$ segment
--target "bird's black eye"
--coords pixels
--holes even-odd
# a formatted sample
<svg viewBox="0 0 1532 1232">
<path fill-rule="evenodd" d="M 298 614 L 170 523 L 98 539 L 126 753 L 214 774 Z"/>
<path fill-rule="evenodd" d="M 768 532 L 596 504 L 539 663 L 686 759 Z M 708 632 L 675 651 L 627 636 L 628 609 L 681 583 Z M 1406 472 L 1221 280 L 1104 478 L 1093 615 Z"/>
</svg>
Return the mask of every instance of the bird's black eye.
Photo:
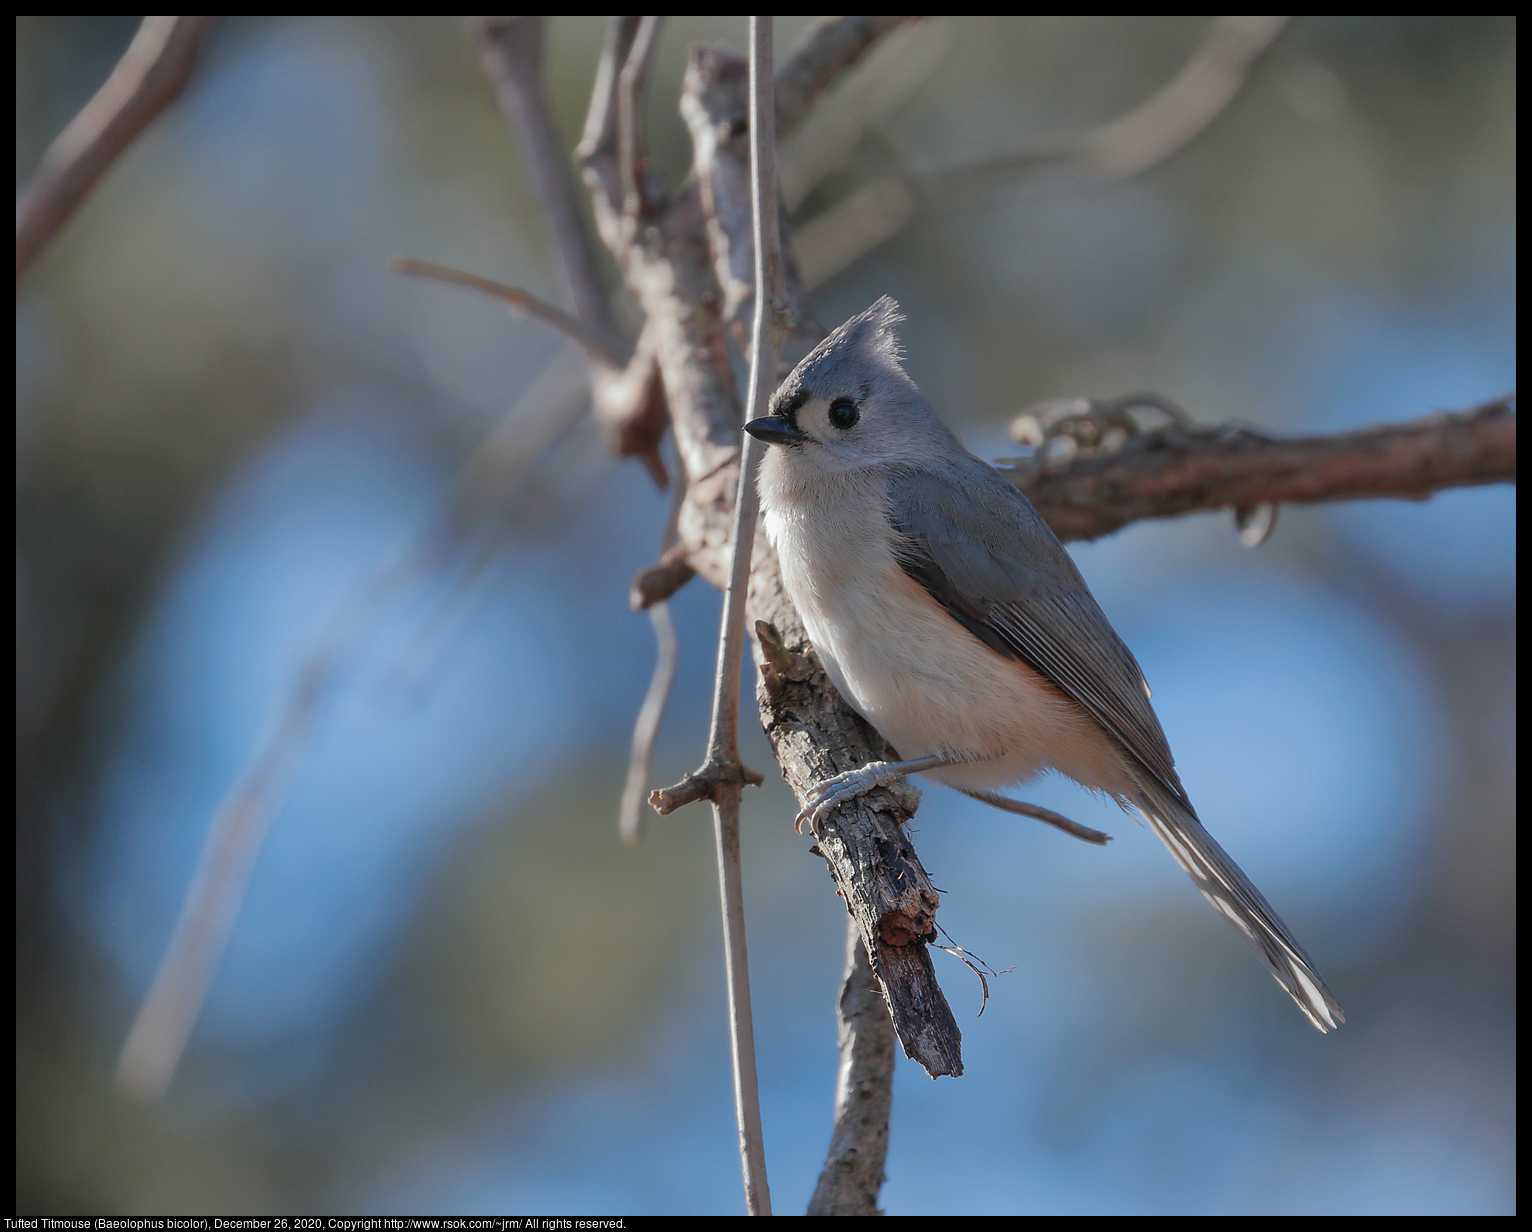
<svg viewBox="0 0 1532 1232">
<path fill-rule="evenodd" d="M 827 417 L 830 424 L 839 430 L 847 430 L 857 423 L 860 416 L 860 410 L 854 402 L 846 398 L 840 398 L 831 404 L 828 410 Z"/>
</svg>

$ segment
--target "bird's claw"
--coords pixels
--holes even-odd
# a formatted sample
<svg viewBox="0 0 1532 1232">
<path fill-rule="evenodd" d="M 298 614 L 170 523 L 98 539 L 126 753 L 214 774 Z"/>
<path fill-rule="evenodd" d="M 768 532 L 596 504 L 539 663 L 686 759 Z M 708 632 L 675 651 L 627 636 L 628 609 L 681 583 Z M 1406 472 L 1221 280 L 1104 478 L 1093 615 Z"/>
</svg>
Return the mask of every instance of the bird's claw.
<svg viewBox="0 0 1532 1232">
<path fill-rule="evenodd" d="M 800 835 L 806 822 L 813 832 L 831 811 L 848 801 L 864 795 L 878 788 L 884 788 L 894 796 L 896 803 L 912 813 L 921 801 L 921 790 L 906 777 L 908 772 L 897 768 L 896 762 L 873 762 L 859 769 L 839 774 L 816 785 L 808 801 L 795 817 L 795 829 Z"/>
</svg>

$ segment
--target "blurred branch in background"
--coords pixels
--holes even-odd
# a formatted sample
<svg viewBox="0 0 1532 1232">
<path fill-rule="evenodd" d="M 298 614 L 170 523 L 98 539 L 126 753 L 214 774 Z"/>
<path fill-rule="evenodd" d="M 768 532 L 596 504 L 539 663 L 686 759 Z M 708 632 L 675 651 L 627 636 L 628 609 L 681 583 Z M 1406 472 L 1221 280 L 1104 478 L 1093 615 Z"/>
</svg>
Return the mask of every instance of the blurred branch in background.
<svg viewBox="0 0 1532 1232">
<path fill-rule="evenodd" d="M 517 135 L 522 162 L 535 187 L 535 194 L 559 259 L 558 266 L 578 318 L 591 330 L 614 336 L 619 331 L 601 271 L 598 247 L 585 223 L 577 202 L 577 186 L 563 138 L 558 132 L 546 100 L 544 57 L 546 17 L 526 16 L 501 19 L 485 18 L 471 20 L 470 29 L 480 44 L 482 66 L 502 114 Z"/>
<path fill-rule="evenodd" d="M 1071 137 L 973 166 L 938 171 L 927 182 L 953 192 L 998 181 L 1012 187 L 1018 176 L 1064 176 L 1072 184 L 1113 181 L 1136 176 L 1174 155 L 1222 114 L 1248 79 L 1250 72 L 1287 25 L 1288 16 L 1220 16 L 1212 19 L 1203 37 L 1180 71 L 1141 106 L 1114 120 Z"/>
<path fill-rule="evenodd" d="M 668 603 L 664 600 L 644 605 L 630 595 L 630 606 L 637 611 L 647 606 L 656 640 L 656 661 L 648 689 L 635 721 L 626 776 L 618 813 L 618 829 L 625 842 L 636 845 L 644 834 L 655 744 L 674 679 L 677 656 L 677 641 Z M 677 484 L 673 489 L 665 527 L 661 540 L 662 556 L 674 546 L 681 503 L 685 494 L 684 486 Z"/>
<path fill-rule="evenodd" d="M 806 1213 L 811 1216 L 844 1215 L 867 1216 L 881 1214 L 877 1203 L 885 1172 L 891 1110 L 895 1039 L 880 983 L 874 975 L 857 921 L 848 919 L 846 968 L 837 1005 L 837 1034 L 841 1057 L 836 1088 L 834 1122 L 827 1158 Z"/>
<path fill-rule="evenodd" d="M 627 364 L 633 348 L 615 334 L 595 332 L 580 321 L 525 291 L 466 272 L 411 258 L 396 256 L 389 261 L 389 269 L 393 272 L 461 285 L 499 299 L 547 323 L 581 346 L 592 361 L 617 369 Z"/>
<path fill-rule="evenodd" d="M 141 132 L 182 93 L 191 77 L 199 50 L 214 19 L 210 16 L 146 16 L 133 40 L 103 86 L 49 146 L 38 169 L 17 195 L 17 280 L 21 277 L 77 210 L 92 188 Z"/>
<path fill-rule="evenodd" d="M 486 536 L 458 583 L 461 589 L 499 553 L 504 535 L 494 530 L 499 512 L 534 465 L 587 404 L 569 363 L 555 361 L 471 457 L 443 514 L 399 558 L 356 587 L 321 634 L 297 673 L 296 681 L 247 766 L 212 817 L 199 863 L 168 947 L 122 1049 L 115 1077 L 120 1091 L 140 1101 L 160 1100 L 173 1076 L 225 948 L 266 829 L 283 802 L 292 777 L 312 741 L 324 699 L 340 671 L 356 657 L 393 601 L 447 570 L 448 563 L 469 555 L 474 539 Z"/>
<path fill-rule="evenodd" d="M 801 226 L 796 239 L 804 282 L 814 288 L 903 230 L 921 209 L 933 203 L 991 188 L 1080 187 L 1131 178 L 1167 160 L 1215 121 L 1239 93 L 1256 64 L 1286 26 L 1288 17 L 1215 16 L 1182 69 L 1147 101 L 1121 117 L 1068 138 L 972 166 L 881 177 L 860 187 Z M 894 100 L 877 111 L 891 110 Z M 805 194 L 809 185 L 793 188 Z"/>
<path fill-rule="evenodd" d="M 546 18 L 539 16 L 473 19 L 470 28 L 479 43 L 483 69 L 500 109 L 515 134 L 579 322 L 590 335 L 612 340 L 620 334 L 601 273 L 597 243 L 577 205 L 575 175 L 548 105 L 543 67 Z M 645 330 L 634 347 L 608 347 L 605 354 L 591 353 L 590 384 L 594 410 L 616 454 L 639 457 L 661 488 L 669 481 L 657 447 L 668 419 L 652 343 Z"/>
</svg>

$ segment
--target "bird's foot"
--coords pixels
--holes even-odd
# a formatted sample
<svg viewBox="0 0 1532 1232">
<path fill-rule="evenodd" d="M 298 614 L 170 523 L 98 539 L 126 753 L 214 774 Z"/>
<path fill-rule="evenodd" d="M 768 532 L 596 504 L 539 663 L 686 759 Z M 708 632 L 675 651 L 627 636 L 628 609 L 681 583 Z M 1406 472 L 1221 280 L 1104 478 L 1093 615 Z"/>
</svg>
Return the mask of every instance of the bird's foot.
<svg viewBox="0 0 1532 1232">
<path fill-rule="evenodd" d="M 906 777 L 911 772 L 904 763 L 880 761 L 870 763 L 862 768 L 837 775 L 816 785 L 809 801 L 795 818 L 795 828 L 800 834 L 805 823 L 814 831 L 831 811 L 847 801 L 864 795 L 880 787 L 889 790 L 899 806 L 912 812 L 920 805 L 921 790 Z"/>
</svg>

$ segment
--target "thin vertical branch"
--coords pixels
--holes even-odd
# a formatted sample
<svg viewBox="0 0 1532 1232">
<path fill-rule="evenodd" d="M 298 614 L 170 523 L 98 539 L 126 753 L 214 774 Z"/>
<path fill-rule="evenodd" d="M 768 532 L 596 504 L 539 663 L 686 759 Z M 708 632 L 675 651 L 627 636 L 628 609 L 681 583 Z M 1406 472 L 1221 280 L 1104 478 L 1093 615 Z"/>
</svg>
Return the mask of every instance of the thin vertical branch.
<svg viewBox="0 0 1532 1232">
<path fill-rule="evenodd" d="M 708 750 L 704 766 L 690 778 L 696 798 L 706 794 L 713 803 L 725 945 L 737 1118 L 747 1207 L 751 1214 L 771 1214 L 761 1127 L 750 999 L 739 849 L 739 804 L 746 773 L 738 760 L 738 708 L 744 640 L 744 615 L 758 502 L 754 479 L 759 443 L 746 436 L 738 480 L 731 563 L 724 604 Z M 763 414 L 776 381 L 777 360 L 789 327 L 778 223 L 770 17 L 750 17 L 751 140 L 756 287 L 747 417 Z"/>
<path fill-rule="evenodd" d="M 841 1054 L 835 1105 L 835 1125 L 826 1161 L 806 1214 L 813 1216 L 878 1215 L 877 1199 L 885 1174 L 895 1057 L 893 1027 L 857 921 L 848 919 L 846 970 L 837 1006 L 838 1038 Z"/>
<path fill-rule="evenodd" d="M 775 164 L 775 116 L 772 68 L 772 17 L 750 17 L 751 128 L 756 269 L 756 309 L 752 339 L 747 419 L 764 414 L 776 381 L 777 359 L 787 331 L 785 291 L 779 237 Z M 742 783 L 736 774 L 714 799 L 715 832 L 718 839 L 721 889 L 727 894 L 732 886 L 733 902 L 723 902 L 728 956 L 737 1113 L 748 1210 L 754 1214 L 771 1214 L 755 1067 L 739 856 L 739 805 Z M 737 741 L 740 673 L 745 637 L 744 618 L 758 501 L 754 479 L 761 443 L 746 435 L 740 470 L 730 580 L 726 594 L 709 747 L 709 762 L 739 764 Z"/>
<path fill-rule="evenodd" d="M 652 56 L 658 42 L 658 32 L 662 19 L 654 14 L 642 17 L 617 82 L 620 157 L 619 166 L 624 197 L 623 204 L 625 216 L 635 224 L 652 216 L 659 204 L 652 190 L 643 121 L 643 98 Z"/>
<path fill-rule="evenodd" d="M 667 601 L 661 600 L 648 606 L 656 643 L 656 661 L 650 685 L 637 717 L 631 742 L 629 765 L 619 808 L 619 833 L 626 843 L 634 845 L 641 841 L 644 831 L 644 809 L 652 766 L 654 747 L 673 683 L 677 660 L 677 641 Z M 685 483 L 677 483 L 673 488 L 666 525 L 662 537 L 662 554 L 669 551 L 676 543 L 680 510 L 685 497 Z"/>
</svg>

